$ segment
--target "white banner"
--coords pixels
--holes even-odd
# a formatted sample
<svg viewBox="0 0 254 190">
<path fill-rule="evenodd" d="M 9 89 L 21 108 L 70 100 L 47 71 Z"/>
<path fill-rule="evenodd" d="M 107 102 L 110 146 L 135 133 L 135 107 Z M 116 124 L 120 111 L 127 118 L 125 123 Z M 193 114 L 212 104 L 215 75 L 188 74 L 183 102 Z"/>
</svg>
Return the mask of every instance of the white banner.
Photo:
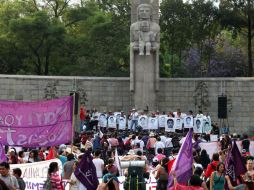
<svg viewBox="0 0 254 190">
<path fill-rule="evenodd" d="M 176 122 L 175 118 L 171 117 L 167 117 L 166 121 L 166 125 L 165 130 L 167 132 L 175 132 Z"/>
<path fill-rule="evenodd" d="M 218 153 L 220 149 L 220 145 L 219 142 L 209 142 L 207 143 L 201 143 L 198 145 L 202 148 L 200 149 L 205 149 L 209 155 L 211 159 L 213 154 L 214 153 Z M 253 155 L 254 155 L 254 141 L 250 141 L 250 154 Z M 242 149 L 241 145 L 241 141 L 236 141 L 238 147 L 241 154 Z"/>
<path fill-rule="evenodd" d="M 116 123 L 119 124 L 119 120 L 121 116 L 121 112 L 114 112 L 114 115 L 116 119 Z"/>
<path fill-rule="evenodd" d="M 149 130 L 153 130 L 158 129 L 158 119 L 155 117 L 149 117 L 148 120 L 148 126 Z"/>
<path fill-rule="evenodd" d="M 177 129 L 181 130 L 182 128 L 183 120 L 181 118 L 177 118 L 176 117 L 175 122 L 174 128 Z"/>
<path fill-rule="evenodd" d="M 159 117 L 159 127 L 161 128 L 165 128 L 166 125 L 167 115 L 159 115 L 158 119 Z"/>
<path fill-rule="evenodd" d="M 112 115 L 108 117 L 108 128 L 116 128 L 116 117 Z"/>
<path fill-rule="evenodd" d="M 126 128 L 126 117 L 124 116 L 125 117 L 120 117 L 119 120 L 119 130 L 125 130 Z"/>
<path fill-rule="evenodd" d="M 202 133 L 203 131 L 203 119 L 201 118 L 194 118 L 194 122 L 193 131 L 195 133 Z"/>
<path fill-rule="evenodd" d="M 148 129 L 148 119 L 146 115 L 140 115 L 138 119 L 138 125 L 142 127 L 142 129 Z"/>
<path fill-rule="evenodd" d="M 98 122 L 98 126 L 103 127 L 107 127 L 107 118 L 106 120 L 107 115 L 103 113 L 102 112 L 99 116 Z"/>
<path fill-rule="evenodd" d="M 61 174 L 63 169 L 61 161 L 58 159 L 52 159 L 52 160 L 36 162 L 32 163 L 18 164 L 10 164 L 10 168 L 11 170 L 15 168 L 20 168 L 22 172 L 22 176 L 21 176 L 24 180 L 26 184 L 26 190 L 41 190 L 45 181 L 47 177 L 48 169 L 51 162 L 57 162 L 59 167 L 59 174 Z M 64 185 L 66 185 L 66 182 L 64 182 Z"/>
<path fill-rule="evenodd" d="M 184 128 L 193 128 L 193 117 L 191 116 L 186 116 L 184 119 Z"/>
<path fill-rule="evenodd" d="M 210 134 L 212 129 L 211 124 L 209 121 L 209 120 L 204 119 L 203 122 L 203 133 Z"/>
</svg>

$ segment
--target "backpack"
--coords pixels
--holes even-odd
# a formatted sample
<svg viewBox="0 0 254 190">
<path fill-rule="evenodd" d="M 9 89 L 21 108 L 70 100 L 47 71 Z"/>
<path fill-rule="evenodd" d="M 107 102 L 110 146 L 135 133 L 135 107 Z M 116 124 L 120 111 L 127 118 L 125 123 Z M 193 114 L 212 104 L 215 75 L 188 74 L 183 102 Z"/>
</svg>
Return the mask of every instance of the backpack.
<svg viewBox="0 0 254 190">
<path fill-rule="evenodd" d="M 49 178 L 48 176 L 43 186 L 42 190 L 51 190 L 52 189 L 51 184 L 50 176 Z"/>
</svg>

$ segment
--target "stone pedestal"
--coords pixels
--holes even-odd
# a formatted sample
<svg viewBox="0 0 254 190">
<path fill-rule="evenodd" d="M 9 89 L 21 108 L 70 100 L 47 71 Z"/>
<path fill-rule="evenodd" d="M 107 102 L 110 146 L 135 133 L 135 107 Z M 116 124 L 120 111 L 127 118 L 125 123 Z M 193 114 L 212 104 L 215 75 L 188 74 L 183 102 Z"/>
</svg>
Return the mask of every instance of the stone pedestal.
<svg viewBox="0 0 254 190">
<path fill-rule="evenodd" d="M 156 100 L 156 89 L 158 89 L 158 85 L 157 81 L 158 75 L 158 69 L 156 64 L 156 53 L 152 54 L 149 56 L 142 56 L 137 53 L 134 53 L 133 60 L 134 58 L 134 67 L 133 80 L 131 84 L 131 89 L 133 89 L 134 101 L 134 106 L 139 109 L 147 109 L 147 108 L 151 111 L 157 109 Z"/>
</svg>

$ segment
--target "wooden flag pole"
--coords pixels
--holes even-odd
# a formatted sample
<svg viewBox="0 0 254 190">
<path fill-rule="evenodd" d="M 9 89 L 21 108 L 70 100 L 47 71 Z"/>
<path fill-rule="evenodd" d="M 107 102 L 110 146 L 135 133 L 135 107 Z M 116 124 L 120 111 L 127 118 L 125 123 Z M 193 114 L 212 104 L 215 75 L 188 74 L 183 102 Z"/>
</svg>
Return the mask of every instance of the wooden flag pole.
<svg viewBox="0 0 254 190">
<path fill-rule="evenodd" d="M 72 119 L 72 139 L 71 146 L 73 146 L 75 133 L 75 120 L 74 116 L 75 104 L 75 93 L 76 93 L 75 91 L 72 95 L 73 99 L 73 104 Z"/>
</svg>

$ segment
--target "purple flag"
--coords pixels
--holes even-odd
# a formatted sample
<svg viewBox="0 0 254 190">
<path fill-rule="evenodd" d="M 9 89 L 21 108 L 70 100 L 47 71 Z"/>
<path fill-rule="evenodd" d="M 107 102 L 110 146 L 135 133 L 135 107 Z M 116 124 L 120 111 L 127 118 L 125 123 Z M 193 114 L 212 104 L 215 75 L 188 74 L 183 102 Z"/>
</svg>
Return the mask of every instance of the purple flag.
<svg viewBox="0 0 254 190">
<path fill-rule="evenodd" d="M 6 162 L 7 161 L 7 157 L 6 156 L 5 151 L 1 142 L 0 143 L 0 164 L 2 162 Z"/>
<path fill-rule="evenodd" d="M 89 190 L 96 190 L 98 185 L 99 185 L 99 182 L 96 174 L 96 170 L 95 166 L 92 161 L 93 159 L 91 155 L 90 151 L 86 151 L 86 152 L 82 157 L 82 159 L 75 171 L 74 173 L 78 180 Z"/>
<path fill-rule="evenodd" d="M 172 167 L 171 171 L 175 171 L 177 178 L 178 183 L 183 184 L 187 184 L 187 183 L 190 178 L 192 174 L 193 155 L 192 150 L 192 129 L 190 129 L 186 137 L 184 142 L 181 147 L 177 157 Z M 168 190 L 172 190 L 174 188 L 173 175 L 171 174 L 169 174 L 168 183 Z"/>
<path fill-rule="evenodd" d="M 238 177 L 242 174 L 243 174 L 247 171 L 245 166 L 243 157 L 242 157 L 235 141 L 234 140 L 233 145 L 231 151 L 229 152 L 225 162 L 225 166 L 226 176 L 227 174 L 230 178 L 232 185 L 235 186 L 237 185 L 237 177 Z M 227 183 L 225 183 L 225 189 L 227 190 L 229 189 L 227 185 Z"/>
</svg>

